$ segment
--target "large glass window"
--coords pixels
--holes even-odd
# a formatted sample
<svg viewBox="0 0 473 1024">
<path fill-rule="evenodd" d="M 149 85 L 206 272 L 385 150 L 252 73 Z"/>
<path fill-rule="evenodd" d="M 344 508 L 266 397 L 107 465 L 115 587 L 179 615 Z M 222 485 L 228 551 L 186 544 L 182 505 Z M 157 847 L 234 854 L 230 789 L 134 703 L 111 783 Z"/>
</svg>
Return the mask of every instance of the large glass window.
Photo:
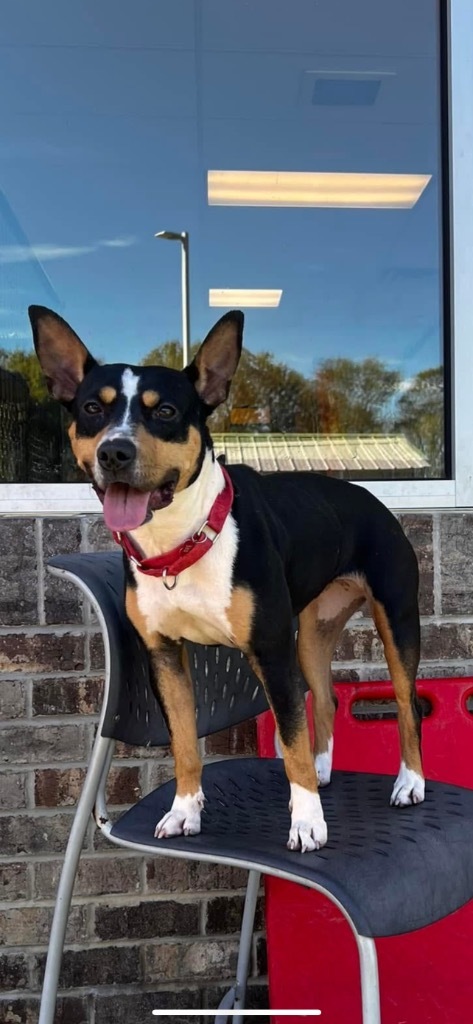
<svg viewBox="0 0 473 1024">
<path fill-rule="evenodd" d="M 245 350 L 229 402 L 212 417 L 216 443 L 230 461 L 247 461 L 261 469 L 308 468 L 364 479 L 445 476 L 440 23 L 437 0 L 312 0 L 242 2 L 238 0 L 83 0 L 71 5 L 59 0 L 5 0 L 2 6 L 2 59 L 0 63 L 0 481 L 6 482 L 69 482 L 80 479 L 68 452 L 65 414 L 48 399 L 32 348 L 25 307 L 32 302 L 53 307 L 67 319 L 99 359 L 116 362 L 182 362 L 180 240 L 153 237 L 158 231 L 189 233 L 190 339 L 194 346 L 226 308 L 244 308 L 246 315 Z"/>
</svg>

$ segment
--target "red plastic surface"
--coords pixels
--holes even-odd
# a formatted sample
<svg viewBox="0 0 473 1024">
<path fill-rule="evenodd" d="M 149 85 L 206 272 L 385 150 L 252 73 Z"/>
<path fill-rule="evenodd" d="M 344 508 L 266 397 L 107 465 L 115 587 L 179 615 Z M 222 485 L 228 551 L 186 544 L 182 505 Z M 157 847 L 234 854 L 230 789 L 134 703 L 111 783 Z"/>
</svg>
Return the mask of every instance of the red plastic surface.
<svg viewBox="0 0 473 1024">
<path fill-rule="evenodd" d="M 358 958 L 355 941 L 347 922 L 326 898 L 301 886 L 272 878 L 266 878 L 266 911 L 270 1005 L 276 1009 L 321 1009 L 321 1024 L 362 1024 Z M 383 1024 L 469 1024 L 473 1019 L 473 972 L 470 959 L 473 946 L 473 900 L 467 906 L 434 925 L 403 936 L 376 940 L 379 964 Z M 473 715 L 467 711 L 466 701 L 473 692 L 473 678 L 418 681 L 418 694 L 431 702 L 432 712 L 423 722 L 423 758 L 426 777 L 473 788 Z M 396 721 L 362 721 L 355 719 L 351 710 L 355 701 L 392 698 L 393 692 L 389 683 L 339 684 L 336 688 L 339 701 L 335 728 L 334 767 L 339 769 L 397 774 L 399 763 L 399 745 Z M 269 712 L 258 719 L 258 748 L 261 756 L 274 756 L 274 722 Z M 301 1021 L 301 1017 L 282 1017 L 272 1014 L 272 1024 Z"/>
</svg>

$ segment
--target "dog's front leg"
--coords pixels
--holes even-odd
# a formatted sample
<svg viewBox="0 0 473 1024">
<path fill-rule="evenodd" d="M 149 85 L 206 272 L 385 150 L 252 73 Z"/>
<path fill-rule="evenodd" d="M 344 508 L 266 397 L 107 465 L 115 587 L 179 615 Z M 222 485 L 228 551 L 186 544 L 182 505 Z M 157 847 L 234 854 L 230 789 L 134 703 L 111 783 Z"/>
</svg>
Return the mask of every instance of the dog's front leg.
<svg viewBox="0 0 473 1024">
<path fill-rule="evenodd" d="M 198 747 L 195 713 L 195 697 L 184 646 L 168 639 L 150 628 L 146 619 L 139 607 L 136 588 L 129 585 L 126 590 L 126 610 L 129 618 L 140 635 L 149 653 L 153 686 L 162 708 L 171 739 L 171 747 L 175 761 L 176 793 L 171 809 L 157 824 L 155 834 L 158 839 L 181 834 L 196 834 L 200 832 L 200 819 L 204 798 L 201 787 L 202 767 Z"/>
<path fill-rule="evenodd" d="M 256 644 L 250 662 L 255 673 L 262 682 L 276 721 L 287 776 L 290 786 L 290 799 L 291 825 L 287 844 L 290 850 L 312 851 L 321 848 L 327 841 L 327 830 L 319 794 L 306 716 L 304 695 L 296 676 L 292 628 L 286 634 L 286 643 Z"/>
<path fill-rule="evenodd" d="M 190 835 L 199 833 L 201 826 L 201 811 L 205 800 L 201 786 L 202 767 L 199 752 L 196 726 L 194 688 L 189 674 L 185 669 L 183 663 L 184 647 L 176 644 L 166 644 L 151 652 L 152 672 L 157 694 L 161 704 L 171 738 L 171 748 L 175 760 L 176 794 L 171 808 L 156 825 L 155 836 L 159 839 L 181 834 Z"/>
</svg>

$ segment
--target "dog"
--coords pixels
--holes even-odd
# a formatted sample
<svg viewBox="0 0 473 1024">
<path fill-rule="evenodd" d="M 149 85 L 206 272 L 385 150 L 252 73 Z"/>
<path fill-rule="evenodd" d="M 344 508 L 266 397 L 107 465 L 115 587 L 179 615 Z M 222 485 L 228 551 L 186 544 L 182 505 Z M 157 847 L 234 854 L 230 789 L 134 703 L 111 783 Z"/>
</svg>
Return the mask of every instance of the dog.
<svg viewBox="0 0 473 1024">
<path fill-rule="evenodd" d="M 288 848 L 304 852 L 320 849 L 328 838 L 318 787 L 330 783 L 335 703 L 330 662 L 340 633 L 353 613 L 366 601 L 382 641 L 398 705 L 401 763 L 390 801 L 396 807 L 419 803 L 425 798 L 420 746 L 421 713 L 414 686 L 419 659 L 418 567 L 415 554 L 396 518 L 367 490 L 350 482 L 309 472 L 283 472 L 261 475 L 246 465 L 223 466 L 215 457 L 207 417 L 227 398 L 241 353 L 244 316 L 239 310 L 226 313 L 211 330 L 192 361 L 182 372 L 161 366 L 99 365 L 69 325 L 56 312 L 34 305 L 29 310 L 36 352 L 50 392 L 71 413 L 70 440 L 77 463 L 90 479 L 103 505 L 105 522 L 125 551 L 127 614 L 149 651 L 153 680 L 169 729 L 175 761 L 176 793 L 172 806 L 155 828 L 157 838 L 198 833 L 204 799 L 195 721 L 194 692 L 185 664 L 183 640 L 206 644 L 221 644 L 242 649 L 263 686 L 273 713 L 290 789 L 290 825 Z M 311 751 L 303 691 L 297 680 L 297 661 L 313 697 L 315 751 Z M 293 623 L 296 615 L 299 623 L 295 645 Z"/>
</svg>

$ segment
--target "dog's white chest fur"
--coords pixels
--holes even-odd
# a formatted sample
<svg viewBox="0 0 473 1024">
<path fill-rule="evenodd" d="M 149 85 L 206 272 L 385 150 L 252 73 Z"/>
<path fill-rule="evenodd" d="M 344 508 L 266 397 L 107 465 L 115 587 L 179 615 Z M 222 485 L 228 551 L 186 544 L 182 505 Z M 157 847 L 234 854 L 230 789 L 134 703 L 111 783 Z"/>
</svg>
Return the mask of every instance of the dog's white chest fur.
<svg viewBox="0 0 473 1024">
<path fill-rule="evenodd" d="M 229 516 L 218 539 L 210 550 L 196 563 L 183 571 L 173 589 L 168 591 L 161 578 L 145 577 L 134 567 L 138 588 L 137 593 L 139 609 L 146 619 L 147 627 L 175 640 L 182 638 L 198 643 L 219 643 L 228 644 L 232 642 L 231 627 L 225 612 L 230 603 L 232 570 L 237 547 L 237 528 L 233 517 Z"/>
<path fill-rule="evenodd" d="M 161 578 L 146 576 L 133 566 L 137 587 L 138 606 L 150 632 L 155 631 L 174 640 L 182 638 L 198 643 L 233 644 L 232 629 L 226 613 L 231 599 L 233 566 L 238 544 L 238 530 L 234 517 L 230 514 L 213 546 L 195 563 L 181 573 L 174 588 L 167 589 Z M 197 481 L 184 491 L 177 494 L 169 507 L 154 513 L 153 521 L 133 533 L 147 557 L 170 550 L 200 529 L 217 495 L 224 486 L 224 479 L 220 467 L 207 456 Z"/>
</svg>

